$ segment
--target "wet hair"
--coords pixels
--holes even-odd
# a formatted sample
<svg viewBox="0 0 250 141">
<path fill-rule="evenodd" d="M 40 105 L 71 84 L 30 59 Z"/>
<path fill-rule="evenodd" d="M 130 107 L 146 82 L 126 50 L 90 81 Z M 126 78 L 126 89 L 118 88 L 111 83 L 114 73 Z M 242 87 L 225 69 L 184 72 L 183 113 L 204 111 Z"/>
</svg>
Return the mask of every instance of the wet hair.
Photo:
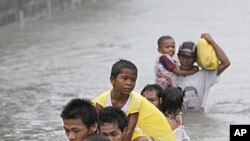
<svg viewBox="0 0 250 141">
<path fill-rule="evenodd" d="M 163 89 L 160 85 L 156 84 L 148 84 L 142 89 L 141 94 L 142 96 L 144 92 L 147 91 L 155 91 L 156 92 L 158 97 L 161 98 L 162 94 L 162 91 Z"/>
<path fill-rule="evenodd" d="M 125 128 L 126 126 L 127 128 L 127 120 L 126 115 L 122 110 L 115 107 L 108 106 L 110 107 L 106 107 L 100 111 L 98 116 L 99 120 L 99 124 L 101 124 L 98 126 L 104 125 L 104 123 L 116 123 L 121 131 L 123 132 Z"/>
<path fill-rule="evenodd" d="M 163 112 L 165 116 L 175 119 L 176 116 L 179 115 L 183 108 L 183 101 L 184 93 L 180 88 L 172 87 L 171 88 L 167 88 L 163 90 L 162 95 L 162 112 Z"/>
<path fill-rule="evenodd" d="M 97 112 L 95 108 L 92 104 L 90 100 L 86 99 L 81 99 L 75 98 L 77 99 L 73 99 L 66 105 L 65 105 L 61 113 L 61 116 L 63 120 L 67 120 L 70 119 L 74 120 L 77 119 L 81 119 L 83 123 L 84 124 L 89 128 L 93 125 L 97 123 L 98 123 L 97 114 Z"/>
<path fill-rule="evenodd" d="M 118 61 L 114 64 L 113 64 L 111 72 L 111 74 L 110 78 L 113 79 L 117 77 L 117 75 L 121 73 L 122 69 L 130 69 L 135 71 L 136 72 L 136 76 L 137 76 L 137 72 L 138 73 L 136 65 L 130 61 L 123 59 L 121 59 Z"/>
<path fill-rule="evenodd" d="M 86 139 L 86 141 L 111 141 L 108 137 L 101 134 L 95 134 L 88 136 Z"/>
<path fill-rule="evenodd" d="M 164 42 L 162 41 L 169 40 L 174 40 L 173 37 L 172 37 L 168 35 L 164 36 L 162 36 L 158 39 L 157 44 L 158 44 L 158 48 L 160 48 L 162 43 Z"/>
</svg>

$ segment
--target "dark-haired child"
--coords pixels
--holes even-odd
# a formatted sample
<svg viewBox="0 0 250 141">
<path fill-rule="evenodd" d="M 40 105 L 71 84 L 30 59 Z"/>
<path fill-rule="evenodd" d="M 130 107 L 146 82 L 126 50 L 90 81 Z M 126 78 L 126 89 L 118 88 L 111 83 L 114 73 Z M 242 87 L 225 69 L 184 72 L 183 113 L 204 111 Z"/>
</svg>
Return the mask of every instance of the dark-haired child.
<svg viewBox="0 0 250 141">
<path fill-rule="evenodd" d="M 187 134 L 184 128 L 183 123 L 183 114 L 182 116 L 183 110 L 183 97 L 184 95 L 181 89 L 179 88 L 171 87 L 173 88 L 168 88 L 162 91 L 162 111 L 166 117 L 171 126 L 172 129 L 177 141 L 190 141 L 190 137 Z"/>
<path fill-rule="evenodd" d="M 110 81 L 112 85 L 112 89 L 107 91 L 103 93 L 93 100 L 97 110 L 100 111 L 105 107 L 112 106 L 120 109 L 125 112 L 128 119 L 128 125 L 127 130 L 124 136 L 123 141 L 131 141 L 151 140 L 148 138 L 152 137 L 156 141 L 165 141 L 167 140 L 172 141 L 176 140 L 172 132 L 171 128 L 169 124 L 162 113 L 153 105 L 146 99 L 138 93 L 133 91 L 136 83 L 137 77 L 137 67 L 132 62 L 127 60 L 122 59 L 113 64 L 110 77 Z"/>
<path fill-rule="evenodd" d="M 144 97 L 150 102 L 154 105 L 160 110 L 161 108 L 161 99 L 162 87 L 160 85 L 156 84 L 148 84 L 142 89 L 141 94 Z"/>
</svg>

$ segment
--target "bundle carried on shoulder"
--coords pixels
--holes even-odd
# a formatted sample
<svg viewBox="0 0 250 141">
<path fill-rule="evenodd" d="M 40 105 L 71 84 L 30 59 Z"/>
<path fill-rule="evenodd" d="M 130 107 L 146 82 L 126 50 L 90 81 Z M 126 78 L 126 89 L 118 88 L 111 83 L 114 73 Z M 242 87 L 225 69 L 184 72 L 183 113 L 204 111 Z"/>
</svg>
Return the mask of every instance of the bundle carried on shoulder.
<svg viewBox="0 0 250 141">
<path fill-rule="evenodd" d="M 218 58 L 212 46 L 213 45 L 211 45 L 203 38 L 202 38 L 198 40 L 197 45 L 197 61 L 198 65 L 204 69 L 209 70 L 215 70 L 217 67 L 219 63 Z"/>
</svg>

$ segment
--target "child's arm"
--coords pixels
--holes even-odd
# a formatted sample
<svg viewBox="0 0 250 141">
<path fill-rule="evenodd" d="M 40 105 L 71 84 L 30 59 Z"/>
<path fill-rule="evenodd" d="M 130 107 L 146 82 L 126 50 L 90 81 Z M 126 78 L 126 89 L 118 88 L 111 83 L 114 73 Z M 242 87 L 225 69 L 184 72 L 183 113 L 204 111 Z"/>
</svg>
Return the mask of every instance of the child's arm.
<svg viewBox="0 0 250 141">
<path fill-rule="evenodd" d="M 132 114 L 129 114 L 128 117 L 128 126 L 127 131 L 124 136 L 123 141 L 131 141 L 132 136 L 138 120 L 139 114 L 140 113 L 136 113 Z"/>
<path fill-rule="evenodd" d="M 177 66 L 170 60 L 165 56 L 164 55 L 160 57 L 160 62 L 166 70 L 170 71 L 177 75 L 183 75 L 181 76 L 190 75 L 195 73 L 199 70 L 198 66 L 194 66 L 193 69 L 189 70 L 181 70 L 175 67 Z"/>
<path fill-rule="evenodd" d="M 230 65 L 230 61 L 227 56 L 224 52 L 219 46 L 208 33 L 203 33 L 201 36 L 201 38 L 207 39 L 205 40 L 210 44 L 211 44 L 215 51 L 218 58 L 220 62 L 220 63 L 217 68 L 217 75 L 219 75 Z"/>
<path fill-rule="evenodd" d="M 194 67 L 190 70 L 183 70 L 176 68 L 176 67 L 172 69 L 172 72 L 177 75 L 183 75 L 184 76 L 193 74 L 199 71 L 199 67 L 197 66 L 192 66 Z"/>
</svg>

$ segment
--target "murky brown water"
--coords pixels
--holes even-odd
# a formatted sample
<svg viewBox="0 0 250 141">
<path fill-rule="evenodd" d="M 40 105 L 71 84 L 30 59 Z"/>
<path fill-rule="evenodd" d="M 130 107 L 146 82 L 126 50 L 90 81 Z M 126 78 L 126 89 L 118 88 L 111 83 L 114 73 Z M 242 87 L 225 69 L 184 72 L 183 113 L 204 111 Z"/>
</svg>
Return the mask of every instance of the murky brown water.
<svg viewBox="0 0 250 141">
<path fill-rule="evenodd" d="M 202 0 L 177 0 L 173 1 L 167 0 L 122 0 L 99 0 L 95 2 L 87 3 L 73 12 L 54 15 L 52 20 L 42 20 L 32 24 L 21 30 L 0 33 L 0 141 L 19 141 L 50 140 L 57 141 L 66 140 L 60 116 L 61 108 L 71 99 L 77 97 L 93 98 L 105 90 L 110 88 L 109 77 L 111 65 L 120 58 L 125 58 L 134 62 L 139 70 L 139 76 L 135 90 L 140 91 L 145 84 L 154 82 L 153 64 L 157 55 L 156 42 L 159 36 L 166 34 L 172 35 L 178 44 L 186 40 L 197 41 L 201 32 L 209 32 L 227 53 L 232 63 L 229 69 L 222 75 L 219 83 L 212 88 L 208 99 L 206 112 L 189 114 L 185 118 L 185 124 L 188 132 L 194 141 L 229 141 L 229 124 L 250 124 L 250 76 L 249 71 L 250 57 L 248 47 L 250 43 L 249 39 L 250 35 L 250 3 L 246 0 L 237 1 L 229 0 L 212 0 L 208 1 Z"/>
</svg>

